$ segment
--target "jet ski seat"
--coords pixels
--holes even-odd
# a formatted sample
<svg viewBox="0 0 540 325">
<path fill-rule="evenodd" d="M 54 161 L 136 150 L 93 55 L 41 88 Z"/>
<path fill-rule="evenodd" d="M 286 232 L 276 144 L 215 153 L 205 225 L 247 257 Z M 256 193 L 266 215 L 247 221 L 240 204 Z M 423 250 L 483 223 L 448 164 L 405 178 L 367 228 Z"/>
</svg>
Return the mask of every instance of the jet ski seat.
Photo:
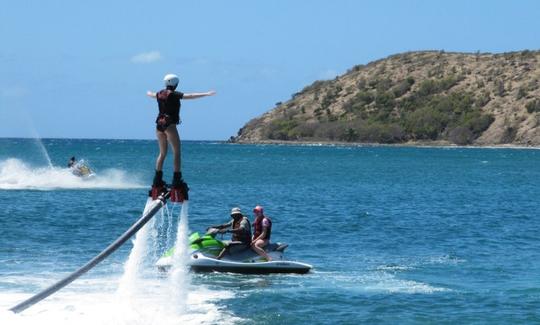
<svg viewBox="0 0 540 325">
<path fill-rule="evenodd" d="M 288 244 L 274 244 L 272 245 L 276 245 L 275 249 L 272 250 L 283 252 L 288 246 Z"/>
</svg>

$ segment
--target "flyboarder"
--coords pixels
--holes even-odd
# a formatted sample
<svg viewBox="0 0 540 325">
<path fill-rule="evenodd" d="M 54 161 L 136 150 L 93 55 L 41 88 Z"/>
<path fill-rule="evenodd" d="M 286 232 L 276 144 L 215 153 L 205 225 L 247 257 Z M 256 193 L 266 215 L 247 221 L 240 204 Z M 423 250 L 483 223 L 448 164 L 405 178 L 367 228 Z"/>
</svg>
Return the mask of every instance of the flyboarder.
<svg viewBox="0 0 540 325">
<path fill-rule="evenodd" d="M 156 119 L 156 134 L 158 141 L 160 153 L 157 158 L 155 169 L 155 175 L 153 181 L 151 195 L 153 199 L 157 198 L 161 192 L 165 191 L 165 183 L 163 180 L 163 164 L 167 153 L 169 141 L 171 144 L 174 156 L 174 171 L 171 192 L 171 201 L 176 202 L 181 202 L 187 198 L 187 184 L 184 182 L 181 171 L 181 143 L 178 131 L 176 125 L 180 124 L 181 120 L 179 114 L 181 105 L 180 99 L 194 99 L 214 95 L 216 91 L 210 91 L 202 93 L 184 93 L 176 91 L 179 81 L 178 75 L 168 74 L 163 78 L 164 82 L 165 88 L 157 92 L 147 91 L 149 97 L 156 98 L 158 103 L 159 113 Z"/>
</svg>

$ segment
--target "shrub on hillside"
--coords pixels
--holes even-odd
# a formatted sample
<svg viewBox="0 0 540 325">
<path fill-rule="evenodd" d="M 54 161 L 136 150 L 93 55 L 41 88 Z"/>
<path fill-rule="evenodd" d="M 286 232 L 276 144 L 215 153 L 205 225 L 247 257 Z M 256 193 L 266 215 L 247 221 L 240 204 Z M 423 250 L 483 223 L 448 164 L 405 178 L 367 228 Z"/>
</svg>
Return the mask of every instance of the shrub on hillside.
<svg viewBox="0 0 540 325">
<path fill-rule="evenodd" d="M 367 84 L 367 82 L 365 78 L 360 78 L 357 83 L 357 88 L 360 90 L 364 90 Z"/>
<path fill-rule="evenodd" d="M 466 145 L 472 143 L 473 139 L 474 139 L 474 135 L 472 131 L 466 127 L 465 127 L 460 126 L 455 128 L 450 131 L 448 137 L 450 141 L 456 144 L 461 145 Z"/>
<path fill-rule="evenodd" d="M 417 92 L 419 96 L 428 96 L 434 94 L 438 92 L 438 88 L 436 80 L 430 79 L 429 80 L 425 80 L 421 83 Z"/>
<path fill-rule="evenodd" d="M 410 77 L 406 79 L 401 81 L 395 86 L 391 89 L 392 92 L 395 98 L 399 98 L 400 97 L 407 93 L 411 88 L 414 83 L 414 78 Z"/>
<path fill-rule="evenodd" d="M 295 120 L 273 120 L 266 128 L 266 138 L 273 140 L 290 140 L 295 139 L 297 135 L 292 131 L 299 123 Z"/>
<path fill-rule="evenodd" d="M 524 87 L 520 87 L 518 90 L 518 91 L 516 95 L 516 99 L 518 99 L 518 100 L 527 96 L 527 91 Z"/>
<path fill-rule="evenodd" d="M 391 109 L 395 107 L 394 97 L 391 93 L 387 92 L 377 92 L 377 94 L 375 98 L 375 106 L 380 109 Z"/>
<path fill-rule="evenodd" d="M 358 93 L 349 100 L 343 105 L 343 109 L 348 112 L 362 111 L 365 110 L 365 106 L 370 104 L 374 100 L 375 96 L 369 91 L 359 91 Z"/>
<path fill-rule="evenodd" d="M 318 127 L 315 132 L 315 139 L 327 139 L 333 141 L 338 141 L 343 133 L 345 128 L 342 123 L 334 122 L 329 122 L 325 123 L 321 123 Z"/>
<path fill-rule="evenodd" d="M 538 100 L 535 100 L 531 101 L 526 104 L 526 108 L 528 113 L 540 112 L 540 101 Z"/>
<path fill-rule="evenodd" d="M 483 107 L 489 103 L 491 99 L 491 97 L 489 91 L 485 90 L 487 91 L 483 91 L 475 100 L 475 106 L 478 107 Z"/>
<path fill-rule="evenodd" d="M 515 138 L 517 133 L 517 129 L 511 126 L 509 126 L 504 129 L 504 130 L 500 140 L 500 143 L 511 143 Z"/>
<path fill-rule="evenodd" d="M 377 92 L 385 92 L 391 88 L 393 84 L 392 80 L 388 78 L 386 78 L 378 80 L 376 87 Z"/>
<path fill-rule="evenodd" d="M 402 142 L 405 138 L 405 133 L 402 128 L 402 127 L 396 124 L 388 124 L 376 122 L 369 122 L 371 123 L 366 123 L 363 127 L 357 130 L 358 138 L 359 142 L 389 143 L 395 143 Z"/>
<path fill-rule="evenodd" d="M 430 107 L 424 107 L 407 115 L 404 124 L 406 130 L 414 140 L 436 140 L 441 132 L 443 131 L 450 119 L 444 114 Z"/>
<path fill-rule="evenodd" d="M 427 96 L 439 93 L 448 90 L 458 83 L 459 81 L 463 80 L 463 76 L 459 75 L 452 75 L 438 80 L 436 79 L 431 79 L 425 80 L 421 83 L 417 92 L 421 96 Z"/>
<path fill-rule="evenodd" d="M 318 80 L 316 81 L 310 85 L 304 88 L 300 93 L 305 93 L 311 91 L 318 92 L 322 90 L 322 88 L 323 88 L 330 83 L 332 82 L 330 81 Z M 297 97 L 295 96 L 293 95 L 293 97 Z"/>
<path fill-rule="evenodd" d="M 350 142 L 354 142 L 358 140 L 358 134 L 356 130 L 350 127 L 346 129 L 345 133 L 341 136 L 341 140 L 343 141 Z"/>
<path fill-rule="evenodd" d="M 315 132 L 317 129 L 319 124 L 314 122 L 308 122 L 299 125 L 294 128 L 293 131 L 296 134 L 301 138 L 312 138 L 315 136 Z"/>
<path fill-rule="evenodd" d="M 327 91 L 321 102 L 321 108 L 325 110 L 335 102 L 341 89 L 341 87 L 333 87 Z"/>
<path fill-rule="evenodd" d="M 355 100 L 363 105 L 367 105 L 374 101 L 375 96 L 369 91 L 361 91 L 357 94 L 356 94 L 354 98 Z"/>
<path fill-rule="evenodd" d="M 432 107 L 439 112 L 443 112 L 449 115 L 459 115 L 463 113 L 467 112 L 471 110 L 474 103 L 474 99 L 472 94 L 466 92 L 460 93 L 455 92 L 445 96 L 437 96 L 433 97 L 431 101 L 426 105 Z"/>
<path fill-rule="evenodd" d="M 503 80 L 500 80 L 496 81 L 496 94 L 500 97 L 506 96 L 505 95 L 506 92 L 504 82 Z"/>
<path fill-rule="evenodd" d="M 475 138 L 479 136 L 483 132 L 488 129 L 493 122 L 495 118 L 490 114 L 483 114 L 479 111 L 471 111 L 473 112 L 468 112 L 461 117 L 460 125 L 469 129 L 473 134 Z"/>
</svg>

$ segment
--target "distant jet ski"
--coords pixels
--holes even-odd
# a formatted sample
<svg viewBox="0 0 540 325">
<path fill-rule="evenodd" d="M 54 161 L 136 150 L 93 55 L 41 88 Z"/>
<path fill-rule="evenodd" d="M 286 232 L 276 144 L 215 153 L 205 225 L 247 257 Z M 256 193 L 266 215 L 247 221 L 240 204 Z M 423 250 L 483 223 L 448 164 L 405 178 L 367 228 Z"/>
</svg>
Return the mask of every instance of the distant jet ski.
<svg viewBox="0 0 540 325">
<path fill-rule="evenodd" d="M 235 252 L 231 249 L 231 253 L 226 255 L 220 260 L 215 258 L 225 246 L 224 242 L 215 238 L 219 230 L 211 227 L 208 232 L 201 237 L 199 233 L 195 232 L 189 238 L 190 249 L 188 265 L 193 272 L 225 272 L 249 274 L 290 273 L 306 274 L 312 269 L 311 265 L 299 262 L 285 260 L 284 255 L 284 251 L 289 245 L 280 243 L 272 243 L 265 247 L 266 252 L 272 259 L 272 261 L 267 261 L 251 249 L 246 249 Z M 175 248 L 171 248 L 157 261 L 156 265 L 160 271 L 167 271 L 172 265 L 172 260 Z"/>
<path fill-rule="evenodd" d="M 95 174 L 90 168 L 87 163 L 82 158 L 81 160 L 71 163 L 72 162 L 70 159 L 70 164 L 68 165 L 73 175 L 83 178 L 91 178 L 95 176 Z"/>
</svg>

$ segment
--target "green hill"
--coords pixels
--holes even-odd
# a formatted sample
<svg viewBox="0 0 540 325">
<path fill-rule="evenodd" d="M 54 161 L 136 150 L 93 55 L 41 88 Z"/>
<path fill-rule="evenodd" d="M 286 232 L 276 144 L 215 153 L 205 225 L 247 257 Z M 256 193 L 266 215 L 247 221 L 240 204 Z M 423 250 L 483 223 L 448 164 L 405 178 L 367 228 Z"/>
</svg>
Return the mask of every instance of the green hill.
<svg viewBox="0 0 540 325">
<path fill-rule="evenodd" d="M 231 141 L 241 143 L 266 142 L 277 141 L 387 143 L 427 143 L 471 145 L 495 145 L 502 144 L 540 146 L 540 51 L 526 51 L 497 54 L 446 53 L 441 51 L 403 53 L 363 65 L 355 66 L 346 73 L 329 81 L 316 81 L 266 113 L 248 122 Z"/>
</svg>

